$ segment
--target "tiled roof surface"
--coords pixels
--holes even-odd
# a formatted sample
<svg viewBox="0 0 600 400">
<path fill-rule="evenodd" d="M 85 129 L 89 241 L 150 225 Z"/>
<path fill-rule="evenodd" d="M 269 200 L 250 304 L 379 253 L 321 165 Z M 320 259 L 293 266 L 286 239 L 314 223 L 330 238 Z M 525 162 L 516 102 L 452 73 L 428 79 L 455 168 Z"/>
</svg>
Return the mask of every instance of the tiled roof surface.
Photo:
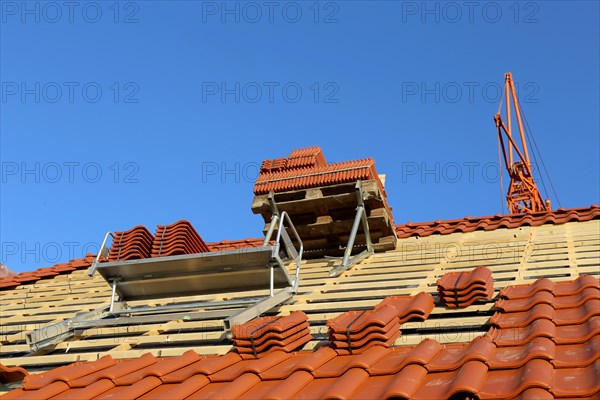
<svg viewBox="0 0 600 400">
<path fill-rule="evenodd" d="M 369 310 L 378 306 L 404 302 L 402 295 L 416 296 L 423 291 L 434 298 L 434 307 L 425 321 L 401 323 L 401 334 L 386 351 L 396 355 L 419 344 L 436 343 L 448 351 L 447 372 L 429 370 L 429 360 L 420 366 L 428 371 L 421 383 L 436 378 L 446 379 L 467 365 L 460 360 L 466 342 L 489 331 L 499 350 L 496 360 L 505 359 L 504 354 L 521 359 L 520 366 L 510 371 L 512 378 L 523 372 L 526 381 L 529 365 L 540 365 L 537 353 L 531 349 L 534 344 L 549 338 L 554 344 L 554 357 L 544 355 L 542 361 L 552 365 L 552 379 L 574 379 L 566 372 L 576 361 L 584 364 L 576 372 L 593 376 L 597 355 L 593 352 L 600 333 L 600 317 L 586 310 L 580 315 L 563 309 L 576 308 L 597 298 L 597 279 L 600 262 L 600 220 L 541 226 L 407 238 L 400 241 L 396 250 L 375 254 L 334 279 L 328 276 L 332 261 L 327 259 L 303 261 L 300 290 L 289 303 L 266 315 L 283 317 L 302 310 L 308 318 L 311 339 L 299 353 L 284 353 L 291 364 L 302 357 L 320 354 L 327 348 L 337 354 L 334 360 L 355 360 L 380 345 L 373 345 L 360 354 L 332 350 L 326 324 L 345 312 Z M 149 363 L 161 357 L 179 364 L 184 357 L 200 358 L 205 355 L 224 354 L 234 350 L 233 341 L 226 339 L 220 320 L 195 321 L 182 320 L 83 330 L 74 338 L 61 343 L 45 354 L 27 354 L 30 348 L 25 342 L 25 333 L 72 316 L 76 313 L 93 310 L 107 303 L 110 297 L 110 287 L 100 276 L 88 277 L 85 270 L 77 270 L 1 292 L 0 362 L 9 367 L 24 366 L 31 374 L 79 361 L 96 361 L 108 355 L 119 365 L 135 370 L 139 370 L 139 360 Z M 493 300 L 481 300 L 461 310 L 448 309 L 439 301 L 436 282 L 446 273 L 468 271 L 482 264 L 492 271 L 496 291 Z M 387 387 L 394 380 L 415 370 L 416 365 L 410 364 L 389 375 L 377 371 L 372 365 L 361 372 L 351 367 L 342 371 L 338 378 L 331 377 L 332 372 L 295 371 L 294 379 L 299 375 L 304 376 L 311 391 L 303 394 L 309 397 L 321 389 L 330 390 L 336 379 L 350 379 L 353 374 L 369 375 L 350 397 L 380 398 L 386 394 L 368 386 L 376 381 Z M 228 388 L 226 379 L 258 382 L 244 395 L 261 397 L 262 390 L 279 386 L 280 369 L 275 368 L 257 377 L 247 371 L 238 376 L 236 370 L 229 370 L 214 381 L 182 369 L 176 379 L 194 378 L 182 386 L 173 381 L 164 385 L 159 377 L 147 377 L 146 381 L 161 381 L 149 398 L 163 391 L 167 399 L 177 390 L 194 389 L 193 382 L 208 379 L 212 383 L 201 393 L 211 393 L 219 387 Z M 529 283 L 540 277 L 547 277 L 530 286 L 533 294 L 522 288 L 510 289 L 513 303 L 507 306 L 499 300 L 498 307 L 512 313 L 518 323 L 531 320 L 529 325 L 518 328 L 491 326 L 490 319 L 497 310 L 493 306 L 499 292 L 516 283 Z M 79 393 L 68 394 L 75 398 L 93 389 L 109 395 L 104 389 L 114 384 L 103 379 L 99 382 L 88 376 L 88 384 L 78 383 Z M 111 390 L 120 397 L 143 389 L 142 380 L 130 377 Z M 265 295 L 267 290 L 198 296 L 194 300 L 232 299 Z M 483 382 L 502 375 L 507 368 L 498 364 L 485 362 L 489 367 Z M 555 296 L 555 313 L 545 309 L 535 309 L 535 319 L 520 313 L 550 302 L 548 295 Z M 550 395 L 549 391 L 533 385 L 534 389 L 521 391 L 520 396 Z M 156 301 L 156 305 L 178 304 L 190 300 L 175 298 Z M 595 274 L 596 278 L 579 279 L 584 284 L 559 282 L 574 279 L 583 274 Z M 523 296 L 536 298 L 535 304 L 523 310 Z M 237 354 L 246 365 L 253 366 L 253 355 Z M 559 324 L 590 318 L 574 325 L 557 325 L 549 319 L 556 317 Z M 47 386 L 51 391 L 64 385 L 55 382 Z M 231 356 L 211 359 L 219 363 L 229 360 Z M 283 352 L 272 351 L 257 361 Z M 417 387 L 419 396 L 424 396 L 425 387 Z M 424 295 L 416 308 L 425 307 Z M 570 353 L 576 354 L 575 359 L 567 358 Z M 383 327 L 388 333 L 393 325 Z M 561 386 L 552 380 L 553 388 Z M 502 316 L 501 325 L 508 320 Z"/>
<path fill-rule="evenodd" d="M 310 352 L 291 353 L 277 349 L 259 358 L 248 357 L 232 352 L 218 357 L 202 357 L 191 350 L 175 358 L 158 359 L 149 353 L 133 360 L 120 361 L 107 356 L 93 362 L 73 364 L 34 376 L 24 377 L 23 387 L 6 394 L 5 399 L 49 399 L 54 397 L 68 399 L 200 399 L 207 398 L 248 399 L 261 398 L 336 399 L 389 398 L 435 399 L 455 396 L 485 399 L 508 399 L 597 398 L 600 394 L 600 327 L 595 304 L 584 309 L 566 308 L 554 313 L 533 311 L 524 319 L 516 312 L 499 311 L 492 319 L 492 327 L 489 332 L 466 343 L 443 345 L 434 340 L 426 339 L 413 346 L 390 347 L 384 342 L 377 342 L 358 353 L 342 353 L 327 345 Z M 562 292 L 552 294 L 558 297 L 573 297 L 584 290 L 600 292 L 600 281 L 596 278 L 584 276 L 562 285 Z M 529 284 L 503 290 L 503 305 L 522 299 L 509 297 L 511 293 L 538 292 L 543 283 Z M 388 302 L 376 308 L 380 314 L 377 325 L 384 326 L 397 315 L 397 310 Z M 556 330 L 535 329 L 531 324 L 541 323 L 570 330 L 561 337 Z M 533 331 L 524 341 L 520 334 L 505 335 L 505 330 Z M 352 316 L 342 316 L 329 326 L 343 327 L 348 325 L 340 322 Z M 295 323 L 304 318 L 290 317 L 288 322 Z M 596 328 L 582 329 L 584 325 Z"/>
<path fill-rule="evenodd" d="M 377 180 L 381 189 L 383 189 L 376 170 L 374 160 L 370 158 L 359 160 L 334 163 L 327 163 L 320 148 L 316 146 L 308 148 L 295 150 L 286 158 L 263 161 L 260 171 L 255 183 L 254 190 L 255 195 L 270 193 L 270 191 L 283 192 L 344 183 L 360 180 Z"/>
<path fill-rule="evenodd" d="M 600 206 L 596 205 L 589 206 L 591 207 L 567 209 L 559 209 L 555 211 L 546 212 L 546 211 L 528 214 L 524 215 L 520 214 L 510 215 L 498 215 L 486 217 L 466 217 L 462 219 L 446 220 L 438 220 L 431 222 L 427 222 L 415 223 L 409 222 L 405 224 L 396 225 L 396 231 L 398 238 L 405 238 L 414 236 L 423 237 L 435 234 L 439 234 L 444 235 L 459 232 L 466 233 L 480 230 L 487 231 L 495 230 L 501 228 L 513 229 L 523 226 L 538 226 L 546 224 L 561 224 L 569 222 L 581 222 L 600 218 Z"/>
</svg>

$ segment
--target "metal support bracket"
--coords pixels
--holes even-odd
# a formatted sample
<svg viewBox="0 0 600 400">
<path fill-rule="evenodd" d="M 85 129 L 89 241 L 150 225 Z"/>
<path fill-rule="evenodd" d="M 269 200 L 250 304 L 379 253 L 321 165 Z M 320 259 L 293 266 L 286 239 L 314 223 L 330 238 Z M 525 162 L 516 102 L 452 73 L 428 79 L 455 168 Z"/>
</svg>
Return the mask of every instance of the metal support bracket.
<svg viewBox="0 0 600 400">
<path fill-rule="evenodd" d="M 73 337 L 74 335 L 74 326 L 79 323 L 88 321 L 93 322 L 106 316 L 109 306 L 105 306 L 93 311 L 80 314 L 70 319 L 49 325 L 26 334 L 26 341 L 30 346 L 31 352 L 36 352 L 44 348 L 60 343 Z"/>
<path fill-rule="evenodd" d="M 106 233 L 102 243 L 95 260 L 94 261 L 88 270 L 88 276 L 93 276 L 97 267 L 100 262 L 100 257 L 104 257 L 107 261 L 110 253 L 110 250 L 107 245 L 108 240 L 109 236 L 115 239 L 115 234 L 110 231 Z"/>
<path fill-rule="evenodd" d="M 355 191 L 357 198 L 357 204 L 356 213 L 351 231 L 349 236 L 344 255 L 341 265 L 332 268 L 329 272 L 329 277 L 337 277 L 357 263 L 374 253 L 373 246 L 371 241 L 370 234 L 366 212 L 362 194 L 361 182 L 358 180 L 355 186 Z M 358 229 L 362 225 L 367 249 L 353 256 L 351 255 L 358 230 Z"/>
<path fill-rule="evenodd" d="M 224 318 L 224 323 L 226 331 L 229 332 L 231 328 L 235 325 L 244 323 L 277 306 L 285 302 L 293 297 L 294 291 L 289 287 L 280 290 L 273 295 L 263 299 L 252 306 L 245 309 L 225 319 Z"/>
</svg>

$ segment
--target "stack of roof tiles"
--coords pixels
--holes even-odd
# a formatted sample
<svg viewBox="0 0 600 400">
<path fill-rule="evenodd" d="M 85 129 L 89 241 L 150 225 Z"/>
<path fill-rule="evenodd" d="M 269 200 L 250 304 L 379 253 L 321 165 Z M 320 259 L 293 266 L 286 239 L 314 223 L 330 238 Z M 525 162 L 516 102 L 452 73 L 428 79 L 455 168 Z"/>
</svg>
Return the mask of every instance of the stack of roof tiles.
<svg viewBox="0 0 600 400">
<path fill-rule="evenodd" d="M 383 190 L 372 158 L 336 163 L 326 163 L 321 147 L 315 146 L 309 148 L 293 150 L 288 157 L 263 161 L 258 178 L 255 183 L 254 190 L 255 195 L 270 193 L 270 191 L 281 192 L 352 182 L 359 180 L 377 180 Z"/>
<path fill-rule="evenodd" d="M 435 234 L 450 234 L 459 232 L 464 233 L 480 230 L 491 231 L 502 228 L 511 229 L 517 228 L 523 226 L 538 226 L 546 224 L 562 224 L 570 222 L 583 222 L 600 218 L 600 205 L 592 205 L 589 207 L 581 208 L 565 209 L 561 208 L 554 211 L 545 211 L 523 214 L 502 215 L 498 214 L 494 216 L 478 217 L 466 217 L 461 219 L 445 220 L 436 220 L 432 222 L 425 222 L 415 223 L 409 222 L 395 226 L 397 238 L 406 238 L 414 236 L 423 237 L 429 236 Z"/>
<path fill-rule="evenodd" d="M 308 318 L 306 314 L 300 311 L 296 311 L 287 316 L 269 317 L 258 318 L 243 324 L 232 327 L 232 332 L 235 348 L 237 352 L 244 357 L 250 355 L 257 358 L 261 357 L 273 351 L 278 351 L 291 352 L 301 347 L 312 339 L 309 328 Z"/>
<path fill-rule="evenodd" d="M 192 254 L 208 252 L 209 248 L 189 221 L 181 220 L 170 225 L 158 225 L 154 238 L 151 253 L 151 257 L 159 257 L 186 254 Z"/>
<path fill-rule="evenodd" d="M 109 255 L 109 261 L 112 262 L 122 261 L 134 259 L 140 259 L 149 258 L 151 251 L 154 238 L 145 226 L 137 226 L 123 232 L 116 232 L 113 241 Z"/>
<path fill-rule="evenodd" d="M 373 346 L 390 347 L 401 333 L 400 325 L 405 322 L 418 320 L 422 321 L 426 319 L 434 308 L 434 302 L 432 296 L 423 292 L 415 296 L 389 296 L 371 310 L 355 311 L 346 312 L 327 322 L 329 337 L 330 342 L 339 354 L 359 354 Z"/>
<path fill-rule="evenodd" d="M 321 149 L 317 146 L 293 150 L 287 158 L 281 158 L 269 160 L 264 160 L 262 164 L 261 163 L 260 173 L 276 172 L 286 170 L 304 168 L 309 168 L 319 166 L 323 166 L 327 164 Z"/>
<path fill-rule="evenodd" d="M 462 308 L 467 307 L 479 300 L 490 300 L 494 292 L 494 285 L 491 270 L 485 267 L 479 267 L 467 272 L 453 272 L 444 274 L 437 282 L 438 294 L 440 302 L 449 308 Z"/>
</svg>

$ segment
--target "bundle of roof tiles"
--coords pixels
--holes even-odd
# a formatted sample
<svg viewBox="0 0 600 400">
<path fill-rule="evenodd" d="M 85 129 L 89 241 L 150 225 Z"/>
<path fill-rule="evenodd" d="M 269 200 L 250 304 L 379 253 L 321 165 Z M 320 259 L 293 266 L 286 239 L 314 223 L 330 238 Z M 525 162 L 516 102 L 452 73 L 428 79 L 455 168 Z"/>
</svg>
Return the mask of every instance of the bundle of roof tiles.
<svg viewBox="0 0 600 400">
<path fill-rule="evenodd" d="M 296 311 L 287 316 L 269 317 L 258 318 L 244 324 L 232 326 L 232 332 L 234 344 L 236 351 L 243 356 L 248 355 L 258 358 L 276 350 L 281 351 L 290 352 L 301 347 L 312 339 L 309 328 L 308 317 L 303 311 Z"/>
<path fill-rule="evenodd" d="M 373 346 L 379 346 L 390 347 L 401 333 L 400 326 L 403 322 L 414 321 L 422 321 L 426 319 L 434 308 L 433 296 L 423 292 L 415 296 L 389 296 L 371 310 L 355 311 L 346 312 L 327 322 L 329 337 L 330 342 L 339 354 L 359 354 Z"/>
<path fill-rule="evenodd" d="M 352 182 L 359 180 L 370 180 L 374 179 L 378 181 L 381 189 L 383 190 L 372 158 L 335 163 L 327 163 L 320 147 L 315 146 L 307 148 L 293 150 L 287 158 L 281 158 L 263 161 L 258 178 L 255 183 L 254 190 L 255 195 L 270 193 L 270 191 L 281 192 Z"/>
<path fill-rule="evenodd" d="M 141 259 L 174 255 L 202 253 L 210 251 L 208 247 L 189 221 L 181 220 L 169 225 L 158 225 L 154 236 L 145 226 L 137 226 L 121 233 L 116 231 L 108 258 L 108 262 L 113 262 L 137 259 Z"/>
<path fill-rule="evenodd" d="M 470 271 L 464 272 L 453 272 L 444 274 L 437 282 L 438 295 L 440 302 L 449 308 L 464 308 L 469 306 L 479 300 L 490 300 L 494 293 L 494 285 L 491 270 L 485 267 L 478 267 Z"/>
<path fill-rule="evenodd" d="M 154 238 L 145 226 L 137 226 L 123 232 L 116 232 L 114 237 L 109 256 L 109 261 L 112 262 L 128 260 L 149 258 Z"/>
<path fill-rule="evenodd" d="M 306 148 L 293 150 L 287 158 L 281 158 L 269 160 L 264 160 L 259 171 L 262 173 L 275 172 L 286 170 L 302 168 L 309 168 L 319 166 L 323 166 L 327 164 L 320 146 L 314 146 Z"/>
<path fill-rule="evenodd" d="M 206 244 L 189 221 L 181 220 L 170 225 L 158 225 L 152 246 L 151 257 L 157 257 L 186 254 L 192 254 L 208 252 L 209 250 Z"/>
</svg>

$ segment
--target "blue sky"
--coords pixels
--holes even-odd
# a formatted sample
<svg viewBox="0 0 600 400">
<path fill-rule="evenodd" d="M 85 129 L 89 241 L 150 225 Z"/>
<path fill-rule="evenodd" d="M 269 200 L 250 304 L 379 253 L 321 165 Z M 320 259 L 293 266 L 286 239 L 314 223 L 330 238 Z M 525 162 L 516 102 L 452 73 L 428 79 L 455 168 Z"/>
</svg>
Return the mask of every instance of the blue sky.
<svg viewBox="0 0 600 400">
<path fill-rule="evenodd" d="M 599 69 L 599 7 L 596 1 L 473 2 L 349 1 L 320 2 L 82 1 L 74 3 L 2 1 L 0 33 L 0 154 L 2 165 L 0 202 L 0 261 L 17 271 L 32 270 L 96 251 L 104 233 L 143 224 L 153 231 L 157 225 L 188 218 L 207 241 L 261 236 L 263 221 L 250 211 L 253 182 L 262 159 L 287 156 L 292 149 L 320 144 L 328 162 L 373 157 L 379 172 L 387 174 L 387 192 L 397 223 L 498 214 L 502 212 L 499 189 L 497 140 L 493 120 L 505 71 L 513 71 L 524 111 L 564 208 L 583 207 L 599 202 Z"/>
</svg>

